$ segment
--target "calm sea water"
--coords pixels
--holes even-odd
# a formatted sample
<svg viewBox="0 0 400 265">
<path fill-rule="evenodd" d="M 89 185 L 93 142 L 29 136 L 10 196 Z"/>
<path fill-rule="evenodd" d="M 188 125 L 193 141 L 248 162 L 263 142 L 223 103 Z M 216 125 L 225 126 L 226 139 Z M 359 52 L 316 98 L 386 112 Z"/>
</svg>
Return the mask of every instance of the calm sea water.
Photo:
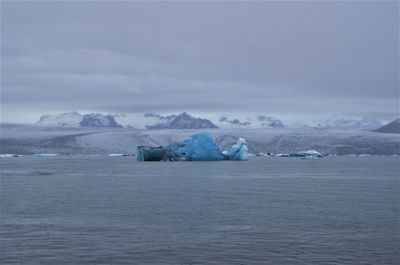
<svg viewBox="0 0 400 265">
<path fill-rule="evenodd" d="M 0 264 L 293 264 L 400 264 L 399 184 L 400 159 L 396 157 L 329 157 L 315 162 L 289 158 L 254 158 L 246 162 L 136 162 L 134 157 L 30 157 L 1 159 L 1 191 Z"/>
</svg>

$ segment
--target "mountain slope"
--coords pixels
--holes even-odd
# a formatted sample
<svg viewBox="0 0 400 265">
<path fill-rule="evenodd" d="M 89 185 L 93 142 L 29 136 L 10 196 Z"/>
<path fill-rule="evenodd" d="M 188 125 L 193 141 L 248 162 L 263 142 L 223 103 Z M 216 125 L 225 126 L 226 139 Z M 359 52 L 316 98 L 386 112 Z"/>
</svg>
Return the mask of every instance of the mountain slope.
<svg viewBox="0 0 400 265">
<path fill-rule="evenodd" d="M 52 115 L 45 115 L 41 116 L 39 121 L 35 124 L 50 127 L 92 127 L 99 128 L 97 127 L 117 128 L 121 128 L 122 126 L 116 122 L 114 116 L 110 115 L 107 115 L 96 113 L 87 114 L 83 115 L 77 112 L 67 112 L 69 113 L 64 113 Z"/>
<path fill-rule="evenodd" d="M 375 130 L 373 130 L 374 132 L 389 133 L 393 133 L 400 134 L 400 118 L 397 119 Z"/>
<path fill-rule="evenodd" d="M 39 121 L 36 122 L 36 124 L 46 126 L 67 127 L 79 127 L 81 122 L 83 118 L 83 115 L 75 111 L 73 112 L 64 113 L 52 115 L 44 115 L 40 117 Z"/>
<path fill-rule="evenodd" d="M 281 128 L 284 128 L 285 126 L 282 122 L 282 121 L 271 116 L 267 116 L 261 115 L 262 116 L 258 116 L 258 120 L 261 124 L 262 127 Z"/>
<path fill-rule="evenodd" d="M 170 119 L 166 119 L 166 121 L 160 122 L 154 125 L 147 125 L 146 128 L 149 129 L 202 129 L 206 128 L 210 129 L 215 128 L 219 128 L 209 120 L 200 118 L 197 118 L 190 115 L 185 112 L 184 112 L 176 116 L 174 114 Z"/>
<path fill-rule="evenodd" d="M 356 130 L 371 130 L 379 127 L 383 125 L 379 120 L 371 118 L 365 117 L 358 118 L 356 117 L 343 117 L 336 114 L 325 120 L 316 122 L 316 124 L 312 127 L 319 129 L 325 129 Z"/>
<path fill-rule="evenodd" d="M 82 121 L 80 122 L 80 126 L 85 127 L 106 127 L 121 128 L 122 126 L 117 123 L 112 115 L 106 115 L 94 113 L 90 114 L 84 115 Z"/>
</svg>

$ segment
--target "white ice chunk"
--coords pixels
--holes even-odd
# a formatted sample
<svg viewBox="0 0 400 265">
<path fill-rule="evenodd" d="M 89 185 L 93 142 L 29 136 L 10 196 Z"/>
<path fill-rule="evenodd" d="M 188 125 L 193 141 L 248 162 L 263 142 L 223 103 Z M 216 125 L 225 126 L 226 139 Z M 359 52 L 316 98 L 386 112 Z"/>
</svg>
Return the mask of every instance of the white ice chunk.
<svg viewBox="0 0 400 265">
<path fill-rule="evenodd" d="M 248 150 L 245 139 L 240 137 L 235 145 L 232 146 L 230 151 L 229 154 L 229 159 L 232 160 L 247 160 L 248 158 Z"/>
<path fill-rule="evenodd" d="M 315 156 L 322 157 L 323 155 L 319 152 L 315 150 L 309 150 L 305 151 L 301 151 L 297 153 L 300 154 L 307 156 Z"/>
</svg>

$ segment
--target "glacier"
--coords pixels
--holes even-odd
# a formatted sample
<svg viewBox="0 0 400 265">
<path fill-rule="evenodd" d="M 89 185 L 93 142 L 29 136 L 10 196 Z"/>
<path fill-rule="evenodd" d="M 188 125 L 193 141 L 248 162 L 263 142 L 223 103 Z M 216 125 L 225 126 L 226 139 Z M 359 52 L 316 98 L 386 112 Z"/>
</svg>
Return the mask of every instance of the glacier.
<svg viewBox="0 0 400 265">
<path fill-rule="evenodd" d="M 391 155 L 395 154 L 400 155 L 400 134 L 350 130 L 335 130 L 331 129 L 323 130 L 308 128 L 295 129 L 291 128 L 257 129 L 249 128 L 235 129 L 217 129 L 210 131 L 210 129 L 188 130 L 140 130 L 132 128 L 86 127 L 51 127 L 34 125 L 0 124 L 0 144 L 1 148 L 0 153 L 5 154 L 12 154 L 31 155 L 39 153 L 55 153 L 61 155 L 92 155 L 97 154 L 102 155 L 117 154 L 137 154 L 137 146 L 167 146 L 172 143 L 182 142 L 195 134 L 201 133 L 211 133 L 215 142 L 221 149 L 230 151 L 231 147 L 237 142 L 239 136 L 246 139 L 246 144 L 249 153 L 289 154 L 303 150 L 316 150 L 323 154 L 348 155 L 348 154 Z"/>
<path fill-rule="evenodd" d="M 180 142 L 173 143 L 167 146 L 152 147 L 146 146 L 137 146 L 137 160 L 140 161 L 209 161 L 232 160 L 247 160 L 248 154 L 248 149 L 246 145 L 246 140 L 243 138 L 239 138 L 236 144 L 232 146 L 230 152 L 225 151 L 221 152 L 220 148 L 214 141 L 211 135 L 206 133 L 200 133 L 194 135 L 190 138 Z"/>
</svg>

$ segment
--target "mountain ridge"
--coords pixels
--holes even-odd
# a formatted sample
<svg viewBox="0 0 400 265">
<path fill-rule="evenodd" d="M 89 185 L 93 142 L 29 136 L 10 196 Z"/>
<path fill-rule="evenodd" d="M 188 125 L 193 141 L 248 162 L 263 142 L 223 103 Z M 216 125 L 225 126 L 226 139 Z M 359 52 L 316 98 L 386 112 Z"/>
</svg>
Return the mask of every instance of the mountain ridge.
<svg viewBox="0 0 400 265">
<path fill-rule="evenodd" d="M 148 129 L 213 129 L 220 128 L 210 121 L 211 120 L 201 118 L 197 118 L 190 115 L 185 112 L 182 113 L 178 115 L 176 115 L 166 116 L 169 118 L 164 122 L 160 122 L 153 125 L 146 125 L 147 130 Z M 159 119 L 163 120 L 163 118 Z"/>
<path fill-rule="evenodd" d="M 46 126 L 63 127 L 86 127 L 97 128 L 101 127 L 108 128 L 122 128 L 123 126 L 117 123 L 113 115 L 108 114 L 92 113 L 83 115 L 76 111 L 72 111 L 74 112 L 69 112 L 57 114 L 47 115 L 42 115 L 36 123 L 38 125 Z"/>
<path fill-rule="evenodd" d="M 377 129 L 371 131 L 374 131 L 372 132 L 385 133 L 391 133 L 400 134 L 400 118 L 398 118 L 381 127 Z"/>
</svg>

